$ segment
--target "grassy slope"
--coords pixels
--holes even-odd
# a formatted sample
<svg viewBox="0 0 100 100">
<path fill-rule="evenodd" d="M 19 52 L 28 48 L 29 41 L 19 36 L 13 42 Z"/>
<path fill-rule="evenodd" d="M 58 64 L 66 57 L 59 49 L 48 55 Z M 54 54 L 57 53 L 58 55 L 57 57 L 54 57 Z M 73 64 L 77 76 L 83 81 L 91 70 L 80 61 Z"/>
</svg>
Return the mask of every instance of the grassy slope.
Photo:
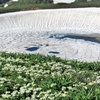
<svg viewBox="0 0 100 100">
<path fill-rule="evenodd" d="M 17 54 L 9 53 L 11 54 L 4 53 L 0 53 L 0 100 L 100 100 L 100 62 L 90 63 L 86 63 L 74 61 L 69 61 L 63 60 L 54 56 L 50 57 L 50 56 L 45 57 L 45 56 L 37 54 L 38 55 L 26 54 Z"/>
<path fill-rule="evenodd" d="M 69 4 L 60 3 L 55 5 L 50 3 L 43 3 L 45 2 L 39 3 L 35 3 L 35 0 L 34 1 L 33 3 L 33 0 L 30 0 L 30 3 L 28 0 L 24 0 L 23 2 L 23 0 L 19 0 L 19 2 L 17 2 L 9 3 L 9 6 L 6 8 L 0 7 L 0 13 L 10 12 L 15 11 L 25 10 L 36 9 L 47 9 L 62 8 L 71 8 L 86 7 L 100 7 L 100 1 L 96 2 L 97 1 L 89 2 L 77 2 L 79 1 Z"/>
<path fill-rule="evenodd" d="M 61 60 L 61 59 L 54 56 L 52 57 L 46 57 L 42 55 L 15 54 L 9 53 L 11 54 L 4 53 L 0 53 L 0 100 L 45 100 L 43 99 L 50 100 L 100 100 L 100 62 L 88 63 L 79 62 L 75 61 L 71 61 Z M 12 11 L 26 10 L 33 9 L 55 8 L 74 7 L 80 7 L 95 6 L 99 6 L 100 2 L 96 2 L 82 3 L 84 2 L 78 3 L 74 3 L 69 5 L 63 4 L 59 4 L 55 5 L 51 4 L 31 4 L 27 2 L 25 2 L 22 6 L 21 2 L 17 3 L 11 3 L 9 7 L 5 8 L 0 7 L 0 13 L 2 13 Z"/>
</svg>

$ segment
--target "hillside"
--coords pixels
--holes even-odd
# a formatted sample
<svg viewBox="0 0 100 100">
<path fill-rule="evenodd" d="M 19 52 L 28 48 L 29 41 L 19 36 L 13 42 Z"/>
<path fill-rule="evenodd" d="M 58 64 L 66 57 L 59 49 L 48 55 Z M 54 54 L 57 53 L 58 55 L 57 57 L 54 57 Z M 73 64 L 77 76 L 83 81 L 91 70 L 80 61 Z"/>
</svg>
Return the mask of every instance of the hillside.
<svg viewBox="0 0 100 100">
<path fill-rule="evenodd" d="M 27 3 L 25 2 L 30 3 L 38 4 L 41 3 L 53 3 L 53 0 L 0 0 L 0 4 L 6 3 L 10 1 L 14 2 L 23 3 Z"/>
<path fill-rule="evenodd" d="M 66 8 L 76 8 L 91 7 L 100 7 L 100 1 L 98 0 L 89 0 L 91 1 L 88 0 L 90 2 L 87 2 L 87 0 L 80 0 L 75 0 L 75 2 L 71 3 L 61 3 L 53 4 L 54 1 L 52 0 L 20 0 L 17 2 L 13 2 L 10 0 L 0 0 L 0 2 L 3 4 L 0 4 L 0 13 L 14 12 L 17 11 L 29 10 L 44 9 L 51 9 Z"/>
<path fill-rule="evenodd" d="M 78 0 L 74 3 L 68 4 L 61 3 L 57 4 L 53 4 L 47 0 L 42 1 L 38 0 L 19 0 L 19 2 L 15 2 L 0 0 L 2 4 L 0 6 L 0 13 L 6 13 L 4 14 L 0 14 L 0 72 L 0 100 L 100 100 L 100 62 L 80 62 L 76 60 L 70 60 L 62 59 L 59 57 L 49 55 L 45 56 L 40 54 L 32 54 L 28 52 L 34 52 L 40 49 L 40 51 L 46 53 L 47 49 L 50 54 L 54 53 L 55 55 L 60 54 L 65 56 L 66 53 L 66 59 L 71 53 L 74 58 L 76 54 L 81 53 L 83 56 L 77 56 L 81 59 L 85 54 L 87 55 L 83 58 L 89 57 L 91 60 L 94 56 L 93 55 L 98 56 L 100 58 L 100 45 L 100 41 L 95 40 L 82 37 L 66 37 L 60 30 L 61 34 L 60 35 L 54 34 L 55 30 L 58 24 L 58 29 L 62 28 L 60 27 L 73 26 L 71 29 L 80 33 L 83 31 L 77 31 L 81 26 L 84 33 L 84 30 L 91 32 L 90 37 L 95 33 L 100 33 L 100 8 L 79 8 L 79 10 L 74 9 L 67 9 L 66 13 L 65 12 L 66 9 L 58 9 L 52 10 L 55 8 L 67 8 L 90 7 L 100 7 L 100 1 L 96 2 L 97 1 L 86 2 L 78 1 Z M 17 52 L 22 48 L 29 53 L 25 53 Z M 8 50 L 16 50 L 16 53 L 7 53 Z M 46 35 L 43 34 L 44 31 L 41 32 L 42 29 L 47 30 Z M 50 31 L 48 31 L 51 27 L 53 34 L 49 34 Z M 50 13 L 46 10 L 36 10 L 39 9 L 49 9 Z M 84 53 L 84 44 L 87 49 L 84 55 Z M 6 3 L 8 3 L 8 7 L 3 8 Z M 91 42 L 91 45 L 85 45 L 85 44 Z M 64 53 L 60 53 L 61 47 Z M 34 29 L 39 29 L 40 31 L 31 30 Z M 91 56 L 91 52 L 93 48 L 93 54 Z M 31 11 L 22 11 L 24 10 L 33 10 Z M 16 12 L 15 13 L 9 13 L 7 12 Z M 66 50 L 69 45 L 69 50 Z M 75 49 L 77 45 L 78 50 Z M 20 11 L 19 13 L 14 11 Z M 43 36 L 47 36 L 44 39 Z M 45 41 L 41 41 L 42 38 Z M 42 49 L 46 47 L 46 50 Z M 60 11 L 57 13 L 58 10 L 62 10 Z M 80 41 L 82 43 L 79 45 Z M 16 45 L 17 49 L 14 47 Z M 2 51 L 4 47 L 4 52 Z M 75 48 L 71 50 L 70 48 Z M 75 50 L 75 52 L 71 51 Z M 62 45 L 65 44 L 66 46 Z M 88 48 L 91 47 L 92 49 Z M 90 57 L 89 55 L 86 54 L 90 54 Z M 72 44 L 75 43 L 75 45 Z M 83 52 L 78 51 L 79 50 Z M 99 34 L 94 34 L 97 35 Z M 97 50 L 96 48 L 97 45 Z"/>
</svg>

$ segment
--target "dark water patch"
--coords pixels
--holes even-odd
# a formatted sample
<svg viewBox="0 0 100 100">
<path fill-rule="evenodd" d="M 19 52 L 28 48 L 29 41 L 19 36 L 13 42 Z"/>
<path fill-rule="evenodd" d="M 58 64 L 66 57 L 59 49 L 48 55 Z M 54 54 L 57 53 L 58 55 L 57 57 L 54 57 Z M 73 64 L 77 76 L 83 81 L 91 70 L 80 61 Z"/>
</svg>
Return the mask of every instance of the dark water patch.
<svg viewBox="0 0 100 100">
<path fill-rule="evenodd" d="M 61 39 L 63 39 L 67 37 L 66 35 L 59 35 L 53 34 L 55 35 L 50 35 L 49 38 Z"/>
<path fill-rule="evenodd" d="M 40 48 L 36 46 L 37 47 L 30 47 L 25 50 L 30 51 L 32 51 L 30 52 L 38 50 Z"/>
<path fill-rule="evenodd" d="M 52 51 L 49 51 L 49 53 L 58 54 L 61 52 Z"/>
<path fill-rule="evenodd" d="M 68 35 L 67 38 L 75 39 L 79 40 L 78 39 L 80 40 L 81 38 L 81 40 L 93 42 L 100 43 L 100 41 L 93 37 L 89 37 L 79 36 L 72 36 Z"/>
<path fill-rule="evenodd" d="M 63 39 L 67 39 L 67 38 L 80 40 L 81 38 L 81 40 L 93 42 L 100 43 L 100 40 L 95 39 L 97 38 L 91 37 L 79 36 L 66 35 L 64 35 L 58 34 L 60 35 L 53 34 L 55 35 L 50 35 L 49 38 L 53 38 L 61 40 Z"/>
<path fill-rule="evenodd" d="M 44 46 L 49 46 L 49 44 L 47 44 Z"/>
</svg>

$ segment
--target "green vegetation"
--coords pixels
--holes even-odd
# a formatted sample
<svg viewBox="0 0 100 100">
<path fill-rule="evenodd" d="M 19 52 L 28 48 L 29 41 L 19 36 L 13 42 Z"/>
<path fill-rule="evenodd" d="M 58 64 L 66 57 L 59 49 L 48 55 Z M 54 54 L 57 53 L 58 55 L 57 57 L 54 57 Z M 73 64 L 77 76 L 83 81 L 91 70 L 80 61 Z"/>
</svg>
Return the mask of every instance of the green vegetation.
<svg viewBox="0 0 100 100">
<path fill-rule="evenodd" d="M 2 6 L 5 4 L 1 4 L 0 7 L 0 13 L 11 12 L 18 11 L 27 10 L 42 9 L 50 9 L 65 8 L 73 8 L 88 7 L 100 7 L 100 0 L 94 0 L 87 2 L 85 1 L 87 0 L 77 0 L 74 2 L 70 4 L 63 3 L 53 4 L 52 0 L 20 0 L 17 2 L 9 2 L 11 1 L 8 2 L 9 6 L 5 8 Z"/>
<path fill-rule="evenodd" d="M 84 62 L 86 63 L 75 61 L 71 61 L 63 60 L 54 56 L 48 56 L 46 57 L 42 55 L 38 54 L 20 54 L 6 53 L 2 52 L 1 54 L 0 52 L 0 100 L 100 100 L 100 62 L 88 63 Z"/>
<path fill-rule="evenodd" d="M 46 56 L 48 57 L 38 54 L 21 54 L 7 53 L 3 52 L 1 53 L 0 54 L 0 100 L 100 100 L 100 62 L 95 62 L 91 63 L 74 61 L 63 60 L 54 56 Z M 1 4 L 0 7 L 0 13 L 15 11 L 25 10 L 36 9 L 49 9 L 58 8 L 87 7 L 99 7 L 100 5 L 100 1 L 96 2 L 95 0 L 90 2 L 83 2 L 79 0 L 78 0 L 74 3 L 68 4 L 60 3 L 55 5 L 50 2 L 46 2 L 46 0 L 42 2 L 36 2 L 32 0 L 24 0 L 24 2 L 22 2 L 23 0 L 18 1 L 20 2 L 12 3 L 10 2 L 8 7 L 7 8 L 3 8 Z"/>
</svg>

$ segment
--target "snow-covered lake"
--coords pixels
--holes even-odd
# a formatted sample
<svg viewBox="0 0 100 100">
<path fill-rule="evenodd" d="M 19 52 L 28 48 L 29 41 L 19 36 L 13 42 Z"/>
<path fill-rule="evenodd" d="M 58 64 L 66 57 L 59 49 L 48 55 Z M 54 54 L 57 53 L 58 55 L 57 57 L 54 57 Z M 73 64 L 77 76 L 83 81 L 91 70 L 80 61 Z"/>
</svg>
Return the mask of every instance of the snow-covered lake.
<svg viewBox="0 0 100 100">
<path fill-rule="evenodd" d="M 0 51 L 12 52 L 31 53 L 40 53 L 46 55 L 55 55 L 64 59 L 66 59 L 71 60 L 76 59 L 80 61 L 100 61 L 100 41 L 93 39 L 96 37 L 100 37 L 100 8 L 78 8 L 74 9 L 56 9 L 44 10 L 24 11 L 16 12 L 12 13 L 0 14 Z"/>
</svg>

